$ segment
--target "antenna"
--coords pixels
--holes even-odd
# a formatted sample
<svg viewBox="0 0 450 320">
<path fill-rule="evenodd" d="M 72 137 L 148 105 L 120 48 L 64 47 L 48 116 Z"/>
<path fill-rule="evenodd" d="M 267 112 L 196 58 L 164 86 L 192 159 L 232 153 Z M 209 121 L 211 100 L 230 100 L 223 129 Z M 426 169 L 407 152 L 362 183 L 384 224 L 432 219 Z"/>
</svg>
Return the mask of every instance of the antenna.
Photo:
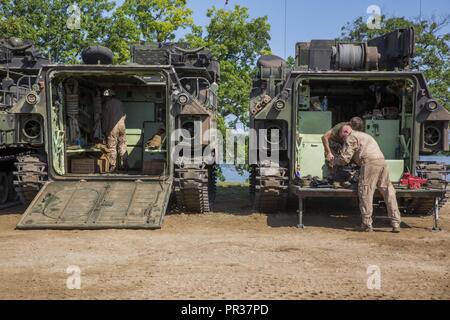
<svg viewBox="0 0 450 320">
<path fill-rule="evenodd" d="M 419 22 L 422 22 L 422 0 L 419 0 Z"/>
<path fill-rule="evenodd" d="M 284 26 L 284 57 L 287 58 L 287 0 L 285 0 L 284 3 L 285 9 Z"/>
</svg>

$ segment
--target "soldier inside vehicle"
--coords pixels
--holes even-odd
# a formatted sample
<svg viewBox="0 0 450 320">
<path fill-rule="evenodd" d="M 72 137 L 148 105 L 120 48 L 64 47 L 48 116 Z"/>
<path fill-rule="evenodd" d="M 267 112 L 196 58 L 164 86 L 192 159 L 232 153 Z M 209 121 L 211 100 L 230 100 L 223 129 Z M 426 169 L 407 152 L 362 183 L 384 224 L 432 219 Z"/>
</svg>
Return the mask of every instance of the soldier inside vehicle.
<svg viewBox="0 0 450 320">
<path fill-rule="evenodd" d="M 78 75 L 61 72 L 55 74 L 52 84 L 52 130 L 64 132 L 63 151 L 54 150 L 58 164 L 56 166 L 62 175 L 103 175 L 107 174 L 130 175 L 162 176 L 167 174 L 167 148 L 165 139 L 160 139 L 159 143 L 154 142 L 156 136 L 160 136 L 166 125 L 166 84 L 160 74 L 146 75 L 100 74 Z M 60 112 L 63 116 L 57 117 Z M 57 119 L 63 119 L 62 123 Z"/>
</svg>

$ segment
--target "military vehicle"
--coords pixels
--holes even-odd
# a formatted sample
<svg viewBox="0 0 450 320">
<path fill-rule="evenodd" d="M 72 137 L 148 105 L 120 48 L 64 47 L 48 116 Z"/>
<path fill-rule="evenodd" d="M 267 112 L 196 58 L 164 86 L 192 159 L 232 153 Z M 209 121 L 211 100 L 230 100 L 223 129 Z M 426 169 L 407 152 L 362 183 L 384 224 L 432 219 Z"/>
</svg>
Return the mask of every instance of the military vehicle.
<svg viewBox="0 0 450 320">
<path fill-rule="evenodd" d="M 215 193 L 216 167 L 214 162 L 190 161 L 194 152 L 173 156 L 179 144 L 183 143 L 203 149 L 209 144 L 216 126 L 217 94 L 219 78 L 219 65 L 207 48 L 194 49 L 185 44 L 168 44 L 146 43 L 131 46 L 132 62 L 127 64 L 113 64 L 113 54 L 109 49 L 98 46 L 87 48 L 81 53 L 83 64 L 54 64 L 43 57 L 31 42 L 9 39 L 0 41 L 0 77 L 2 86 L 0 106 L 0 139 L 2 166 L 2 199 L 14 199 L 16 191 L 28 207 L 17 227 L 22 229 L 45 228 L 68 229 L 129 228 L 160 228 L 170 198 L 175 198 L 178 208 L 188 212 L 205 213 L 211 211 Z M 110 172 L 107 154 L 109 150 L 104 144 L 105 137 L 102 128 L 102 92 L 113 93 L 122 101 L 126 113 L 127 165 L 118 171 Z M 175 129 L 181 129 L 181 134 L 174 139 Z M 149 143 L 157 135 L 158 144 Z"/>
<path fill-rule="evenodd" d="M 339 122 L 346 122 L 356 115 L 364 120 L 365 132 L 373 136 L 379 144 L 389 165 L 390 176 L 397 189 L 397 195 L 405 209 L 416 212 L 427 212 L 435 208 L 436 201 L 440 207 L 447 199 L 445 173 L 449 167 L 436 163 L 421 161 L 421 156 L 449 150 L 449 129 L 450 113 L 430 94 L 423 72 L 411 70 L 411 60 L 414 54 L 414 28 L 405 28 L 366 42 L 354 43 L 331 40 L 315 40 L 296 44 L 296 65 L 290 68 L 284 60 L 276 56 L 262 56 L 258 63 L 258 73 L 253 85 L 250 108 L 251 121 L 250 127 L 259 132 L 266 132 L 265 136 L 258 133 L 249 153 L 258 154 L 251 165 L 250 190 L 255 208 L 262 211 L 273 211 L 282 207 L 290 195 L 299 198 L 300 214 L 303 209 L 303 199 L 319 197 L 355 197 L 356 191 L 337 188 L 329 181 L 322 140 L 322 135 Z M 261 153 L 270 155 L 271 150 L 276 150 L 280 157 L 276 161 L 261 157 Z M 427 178 L 427 184 L 422 183 L 418 188 L 413 182 L 420 178 Z M 405 172 L 413 175 L 404 177 Z"/>
<path fill-rule="evenodd" d="M 30 41 L 25 41 L 15 38 L 0 40 L 0 162 L 0 206 L 9 201 L 15 201 L 20 196 L 23 202 L 30 202 L 45 182 L 47 175 L 46 153 L 44 143 L 43 114 L 35 111 L 35 106 L 42 102 L 38 93 L 42 90 L 39 79 L 43 65 L 48 63 L 48 59 L 37 50 Z"/>
</svg>

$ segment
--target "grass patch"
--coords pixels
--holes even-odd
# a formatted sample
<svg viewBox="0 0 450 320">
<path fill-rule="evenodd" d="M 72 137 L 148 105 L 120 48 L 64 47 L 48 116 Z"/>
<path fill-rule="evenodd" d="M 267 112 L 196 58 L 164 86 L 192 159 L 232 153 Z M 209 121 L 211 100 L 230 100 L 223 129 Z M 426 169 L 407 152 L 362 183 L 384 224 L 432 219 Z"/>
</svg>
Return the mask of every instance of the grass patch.
<svg viewBox="0 0 450 320">
<path fill-rule="evenodd" d="M 217 185 L 219 187 L 227 188 L 234 187 L 238 187 L 245 188 L 249 187 L 249 185 L 248 183 L 230 182 L 218 182 Z"/>
</svg>

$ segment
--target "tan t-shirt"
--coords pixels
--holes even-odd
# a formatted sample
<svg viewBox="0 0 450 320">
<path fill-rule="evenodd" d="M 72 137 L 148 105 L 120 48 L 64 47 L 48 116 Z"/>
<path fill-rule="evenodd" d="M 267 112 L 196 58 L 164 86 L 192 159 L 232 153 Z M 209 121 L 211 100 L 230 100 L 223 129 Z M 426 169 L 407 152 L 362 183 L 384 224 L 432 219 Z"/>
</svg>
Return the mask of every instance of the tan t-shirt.
<svg viewBox="0 0 450 320">
<path fill-rule="evenodd" d="M 361 166 L 371 161 L 378 160 L 384 160 L 384 155 L 380 149 L 378 144 L 373 137 L 363 132 L 353 131 L 351 135 L 347 137 L 341 150 L 339 156 L 335 160 L 335 164 L 341 166 L 347 165 L 352 161 Z"/>
</svg>

